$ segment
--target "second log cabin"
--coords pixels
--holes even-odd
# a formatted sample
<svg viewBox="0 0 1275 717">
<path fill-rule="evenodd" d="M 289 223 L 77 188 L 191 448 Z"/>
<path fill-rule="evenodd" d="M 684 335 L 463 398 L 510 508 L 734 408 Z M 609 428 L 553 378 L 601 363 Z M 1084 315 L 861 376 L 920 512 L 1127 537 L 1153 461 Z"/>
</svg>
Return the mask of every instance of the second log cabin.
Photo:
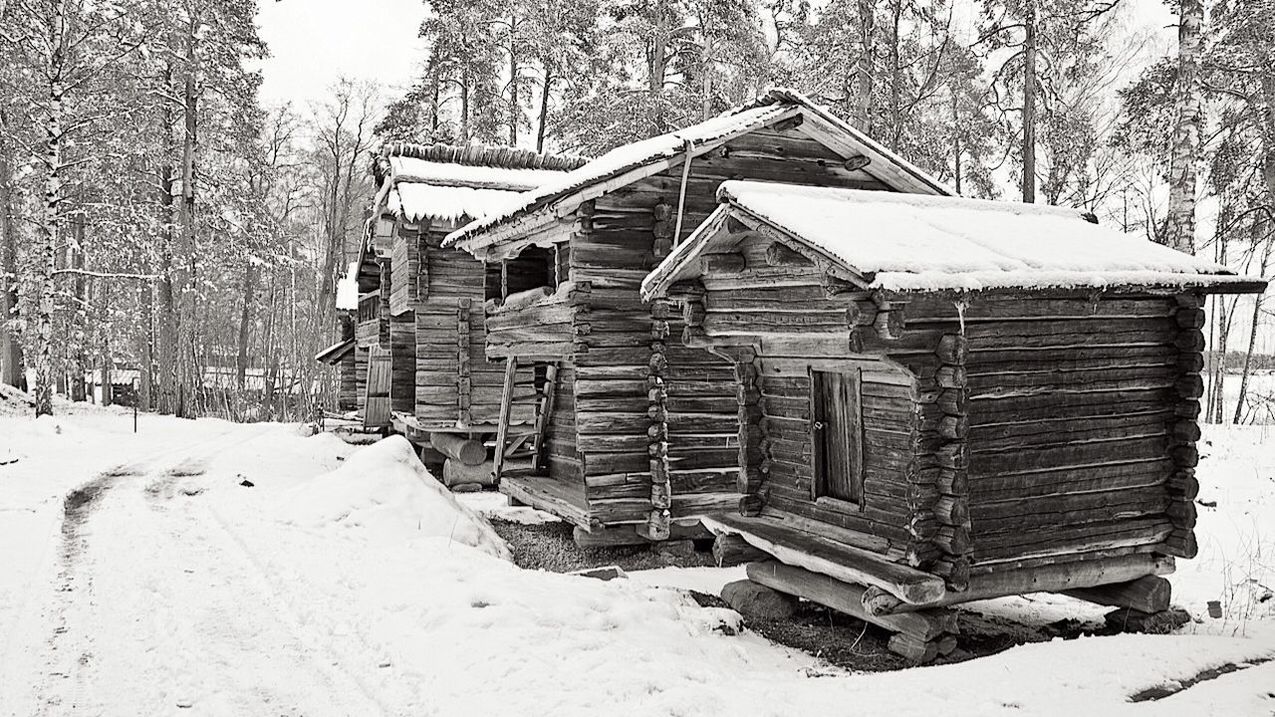
<svg viewBox="0 0 1275 717">
<path fill-rule="evenodd" d="M 581 165 L 585 160 L 502 147 L 398 144 L 384 146 L 372 165 L 378 191 L 359 268 L 360 294 L 356 339 L 359 347 L 371 350 L 368 389 L 373 375 L 389 378 L 385 400 L 373 395 L 364 401 L 369 414 L 380 399 L 386 407 L 378 416 L 425 449 L 421 457 L 438 464 L 445 482 L 490 482 L 489 445 L 494 437 L 505 376 L 502 367 L 485 359 L 484 265 L 462 250 L 442 247 L 443 237 L 452 230 Z M 529 365 L 515 377 L 515 390 L 529 402 L 511 416 L 511 424 L 529 431 L 535 420 L 536 393 L 544 384 Z"/>
<path fill-rule="evenodd" d="M 1266 282 L 1098 225 L 1076 210 L 999 202 L 748 182 L 725 182 L 714 214 L 645 280 L 643 293 L 654 305 L 677 304 L 685 321 L 683 343 L 730 357 L 738 379 L 738 508 L 702 516 L 714 532 L 739 536 L 775 559 L 749 566 L 749 579 L 861 617 L 897 633 L 890 646 L 919 661 L 952 649 L 955 619 L 944 607 L 972 600 L 1039 591 L 1076 591 L 1086 599 L 1152 613 L 1168 608 L 1169 588 L 1159 576 L 1196 553 L 1194 505 L 1205 293 L 1261 292 Z"/>
<path fill-rule="evenodd" d="M 682 341 L 682 319 L 641 300 L 640 281 L 716 207 L 715 193 L 722 180 L 738 177 L 904 193 L 947 194 L 947 190 L 922 172 L 797 93 L 775 89 L 755 101 L 697 125 L 621 147 L 528 194 L 507 209 L 487 216 L 451 234 L 443 246 L 467 250 L 487 264 L 486 357 L 506 363 L 506 377 L 495 466 L 503 493 L 576 523 L 578 542 L 663 540 L 700 529 L 697 515 L 736 506 L 735 478 L 738 444 L 734 365 L 723 357 Z M 508 465 L 502 457 L 520 443 L 513 437 L 515 413 L 524 400 L 517 392 L 519 369 L 532 365 L 553 384 L 552 399 L 541 415 L 531 464 Z"/>
</svg>

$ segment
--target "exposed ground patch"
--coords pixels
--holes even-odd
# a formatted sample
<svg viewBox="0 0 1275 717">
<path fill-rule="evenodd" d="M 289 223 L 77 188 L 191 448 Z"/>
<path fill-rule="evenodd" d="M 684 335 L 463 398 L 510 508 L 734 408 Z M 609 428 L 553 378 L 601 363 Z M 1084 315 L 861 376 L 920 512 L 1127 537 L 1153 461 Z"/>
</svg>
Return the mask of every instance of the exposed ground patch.
<svg viewBox="0 0 1275 717">
<path fill-rule="evenodd" d="M 1160 700 L 1183 691 L 1197 684 L 1218 678 L 1224 675 L 1257 666 L 1269 662 L 1274 658 L 1262 658 L 1240 663 L 1226 663 L 1222 665 L 1204 670 L 1189 678 L 1151 687 L 1129 696 L 1129 702 L 1140 702 Z"/>
</svg>

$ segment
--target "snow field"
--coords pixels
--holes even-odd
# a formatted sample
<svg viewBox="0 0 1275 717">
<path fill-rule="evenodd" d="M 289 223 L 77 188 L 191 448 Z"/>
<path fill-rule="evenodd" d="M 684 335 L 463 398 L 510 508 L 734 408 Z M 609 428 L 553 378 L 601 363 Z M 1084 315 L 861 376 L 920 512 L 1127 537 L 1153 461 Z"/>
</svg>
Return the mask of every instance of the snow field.
<svg viewBox="0 0 1275 717">
<path fill-rule="evenodd" d="M 1201 507 L 1199 560 L 1178 562 L 1177 599 L 1201 620 L 1177 635 L 1105 637 L 1032 644 L 966 663 L 881 674 L 849 674 L 739 629 L 739 617 L 729 610 L 700 608 L 680 587 L 713 592 L 739 570 L 663 568 L 608 582 L 516 568 L 479 514 L 512 514 L 491 495 L 452 497 L 414 462 L 400 438 L 356 451 L 328 434 L 302 439 L 293 426 L 143 417 L 141 434 L 131 435 L 131 415 L 97 409 L 51 419 L 0 418 L 1 449 L 21 459 L 0 469 L 0 659 L 0 714 L 399 715 L 725 715 L 858 714 L 1268 714 L 1274 706 L 1275 661 L 1220 677 L 1156 702 L 1128 703 L 1129 695 L 1229 662 L 1275 657 L 1275 619 L 1260 585 L 1271 585 L 1270 554 L 1275 512 L 1275 440 L 1264 428 L 1207 430 L 1200 499 L 1219 502 L 1217 510 Z M 1094 619 L 1104 610 L 1058 596 L 1031 596 L 978 604 L 978 610 L 1024 620 Z M 106 487 L 76 512 L 83 520 L 63 529 L 63 496 L 91 480 Z M 1222 599 L 1226 617 L 1209 620 L 1205 604 Z M 520 508 L 522 519 L 541 520 L 543 515 Z"/>
</svg>

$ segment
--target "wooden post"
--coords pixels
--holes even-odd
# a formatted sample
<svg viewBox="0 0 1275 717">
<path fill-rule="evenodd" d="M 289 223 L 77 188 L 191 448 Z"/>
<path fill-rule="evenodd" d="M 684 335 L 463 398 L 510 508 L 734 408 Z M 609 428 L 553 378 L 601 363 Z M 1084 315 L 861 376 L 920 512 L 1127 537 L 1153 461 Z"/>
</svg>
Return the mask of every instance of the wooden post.
<svg viewBox="0 0 1275 717">
<path fill-rule="evenodd" d="M 506 367 L 503 384 L 503 390 L 499 414 L 496 443 L 493 456 L 493 473 L 498 482 L 502 473 L 505 449 L 507 443 L 513 396 L 518 362 L 517 357 L 511 356 L 506 361 Z"/>
<path fill-rule="evenodd" d="M 545 446 L 555 402 L 558 367 L 558 363 L 551 363 L 546 366 L 545 377 L 539 409 L 536 416 L 536 435 L 533 456 L 533 467 L 537 470 L 544 470 L 547 464 Z"/>
</svg>

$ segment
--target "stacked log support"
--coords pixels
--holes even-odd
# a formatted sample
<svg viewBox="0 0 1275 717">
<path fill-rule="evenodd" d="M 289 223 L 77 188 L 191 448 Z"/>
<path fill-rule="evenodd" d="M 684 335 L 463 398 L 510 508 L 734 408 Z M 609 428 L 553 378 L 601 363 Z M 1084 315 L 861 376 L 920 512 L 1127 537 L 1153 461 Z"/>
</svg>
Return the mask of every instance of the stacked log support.
<svg viewBox="0 0 1275 717">
<path fill-rule="evenodd" d="M 1200 436 L 1198 421 L 1203 384 L 1200 372 L 1204 365 L 1203 357 L 1204 338 L 1201 329 L 1204 324 L 1203 296 L 1196 294 L 1184 294 L 1177 297 L 1178 308 L 1174 317 L 1179 330 L 1175 343 L 1178 350 L 1177 365 L 1178 377 L 1173 386 L 1178 398 L 1169 435 L 1172 472 L 1167 484 L 1170 500 L 1166 513 L 1173 527 L 1165 541 L 1166 552 L 1179 557 L 1192 558 L 1199 552 L 1194 532 L 1197 517 L 1194 501 L 1200 487 L 1194 473 L 1198 458 L 1196 443 Z"/>
<path fill-rule="evenodd" d="M 812 601 L 877 626 L 893 633 L 888 643 L 889 649 L 917 663 L 927 662 L 953 651 L 957 644 L 958 627 L 955 612 L 945 608 L 934 608 L 894 614 L 878 614 L 864 608 L 867 589 L 860 585 L 840 581 L 832 577 L 775 561 L 748 563 L 746 570 L 749 580 L 778 591 Z"/>
<path fill-rule="evenodd" d="M 672 497 L 670 465 L 668 451 L 668 423 L 666 375 L 668 370 L 667 345 L 670 307 L 667 299 L 659 299 L 651 304 L 651 335 L 649 369 L 647 376 L 650 426 L 648 430 L 649 445 L 648 450 L 650 469 L 650 489 L 651 509 L 647 527 L 647 536 L 653 540 L 664 540 L 669 539 Z"/>
<path fill-rule="evenodd" d="M 933 404 L 922 404 L 924 410 L 938 417 L 936 455 L 940 457 L 937 471 L 919 470 L 917 475 L 934 475 L 937 497 L 928 508 L 938 527 L 934 542 L 943 553 L 929 566 L 932 571 L 945 577 L 949 589 L 960 592 L 968 586 L 970 561 L 970 519 L 966 453 L 969 433 L 967 376 L 965 366 L 968 355 L 968 341 L 960 333 L 949 333 L 942 336 L 935 351 L 938 366 L 934 376 L 935 400 Z"/>
<path fill-rule="evenodd" d="M 673 235 L 675 228 L 674 206 L 667 202 L 661 201 L 654 206 L 652 211 L 654 218 L 653 235 L 654 233 L 653 252 L 656 260 L 662 259 L 671 252 L 673 245 Z"/>
<path fill-rule="evenodd" d="M 472 300 L 468 298 L 459 298 L 457 304 L 457 405 L 461 425 L 470 425 L 472 421 L 471 405 L 472 399 L 471 358 L 470 353 L 471 331 L 471 312 Z"/>
</svg>

